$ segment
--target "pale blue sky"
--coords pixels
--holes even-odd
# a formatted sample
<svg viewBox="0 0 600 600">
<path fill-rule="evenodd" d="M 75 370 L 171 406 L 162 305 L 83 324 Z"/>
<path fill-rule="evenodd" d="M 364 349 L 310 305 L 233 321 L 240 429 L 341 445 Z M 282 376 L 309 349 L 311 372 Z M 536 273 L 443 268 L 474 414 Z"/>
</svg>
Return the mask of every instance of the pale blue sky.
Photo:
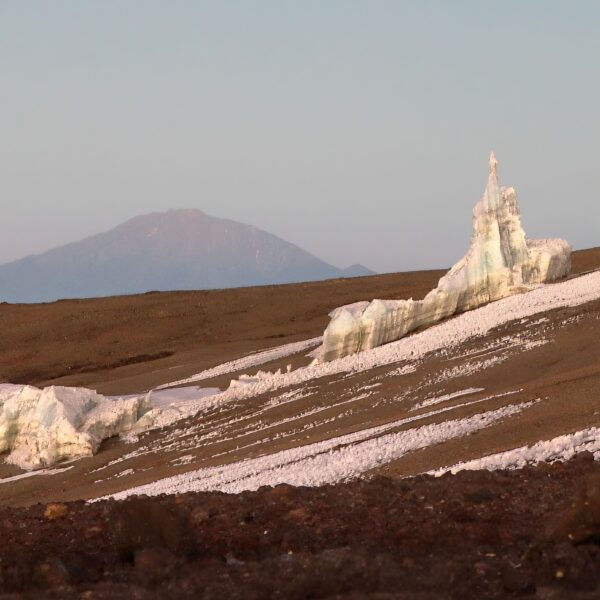
<svg viewBox="0 0 600 600">
<path fill-rule="evenodd" d="M 252 224 L 292 241 L 339 267 L 358 261 L 381 272 L 448 265 L 462 255 L 469 242 L 471 209 L 484 190 L 489 149 L 496 150 L 502 184 L 515 186 L 520 197 L 525 229 L 531 236 L 563 236 L 576 247 L 600 245 L 600 213 L 597 180 L 600 131 L 600 2 L 537 0 L 403 1 L 299 0 L 295 1 L 59 0 L 48 1 L 0 0 L 0 263 L 108 229 L 134 215 L 173 208 L 196 207 L 214 215 Z"/>
</svg>

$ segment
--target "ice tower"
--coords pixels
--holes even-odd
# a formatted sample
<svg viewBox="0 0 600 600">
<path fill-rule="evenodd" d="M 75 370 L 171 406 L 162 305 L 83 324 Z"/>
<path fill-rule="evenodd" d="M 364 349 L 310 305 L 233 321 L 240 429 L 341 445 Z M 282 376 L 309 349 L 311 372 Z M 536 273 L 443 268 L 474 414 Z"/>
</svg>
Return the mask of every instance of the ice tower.
<svg viewBox="0 0 600 600">
<path fill-rule="evenodd" d="M 330 313 L 331 321 L 324 333 L 323 342 L 319 356 L 320 360 L 328 361 L 397 340 L 415 329 L 430 325 L 457 312 L 462 312 L 525 290 L 530 286 L 555 280 L 567 276 L 571 268 L 571 247 L 566 241 L 559 239 L 527 240 L 520 221 L 520 211 L 515 189 L 499 187 L 497 175 L 497 161 L 493 151 L 490 156 L 488 182 L 483 196 L 473 210 L 473 230 L 470 246 L 464 257 L 454 265 L 433 290 L 421 301 L 405 300 L 376 300 L 339 307 Z"/>
</svg>

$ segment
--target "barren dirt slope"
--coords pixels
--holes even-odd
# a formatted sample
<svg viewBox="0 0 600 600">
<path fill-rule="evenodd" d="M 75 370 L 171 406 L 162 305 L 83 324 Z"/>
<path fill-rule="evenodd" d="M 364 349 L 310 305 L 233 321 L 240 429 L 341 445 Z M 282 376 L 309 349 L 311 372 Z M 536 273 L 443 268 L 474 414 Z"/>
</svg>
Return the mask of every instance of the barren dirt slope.
<svg viewBox="0 0 600 600">
<path fill-rule="evenodd" d="M 185 377 L 204 369 L 258 350 L 320 335 L 328 322 L 327 313 L 337 306 L 363 299 L 382 298 L 421 298 L 435 286 L 443 271 L 422 271 L 289 285 L 192 292 L 170 292 L 85 300 L 68 300 L 45 304 L 22 305 L 0 304 L 0 381 L 38 385 L 81 385 L 111 394 L 139 392 L 172 380 Z M 573 256 L 573 272 L 580 273 L 600 266 L 600 248 L 575 252 Z"/>
<path fill-rule="evenodd" d="M 0 466 L 0 504 L 28 504 L 40 501 L 94 498 L 140 486 L 138 494 L 212 489 L 235 492 L 283 482 L 314 485 L 338 481 L 368 473 L 383 473 L 401 477 L 444 467 L 600 425 L 600 360 L 600 299 L 509 320 L 481 335 L 466 336 L 460 343 L 436 342 L 436 336 L 453 336 L 483 317 L 504 310 L 504 306 L 520 307 L 531 296 L 527 295 L 487 306 L 407 339 L 398 347 L 419 349 L 426 340 L 432 350 L 414 357 L 407 353 L 371 364 L 372 356 L 385 356 L 390 347 L 329 364 L 328 371 L 299 370 L 281 379 L 270 377 L 263 389 L 260 379 L 251 379 L 226 393 L 206 399 L 196 415 L 142 435 L 135 444 L 114 439 L 106 442 L 97 456 L 61 466 L 57 473 L 21 477 L 18 468 Z M 209 373 L 186 386 L 224 389 L 239 371 L 213 376 Z M 283 356 L 260 367 L 269 370 L 304 359 L 304 351 L 295 357 Z M 562 302 L 564 284 L 547 287 Z"/>
<path fill-rule="evenodd" d="M 328 322 L 328 312 L 339 305 L 373 297 L 422 297 L 432 288 L 443 273 L 439 271 L 425 271 L 275 286 L 267 286 L 196 292 L 166 292 L 85 300 L 68 300 L 47 304 L 16 305 L 0 304 L 0 381 L 41 385 L 78 385 L 95 388 L 102 393 L 125 393 L 138 392 L 260 349 L 320 335 Z"/>
</svg>

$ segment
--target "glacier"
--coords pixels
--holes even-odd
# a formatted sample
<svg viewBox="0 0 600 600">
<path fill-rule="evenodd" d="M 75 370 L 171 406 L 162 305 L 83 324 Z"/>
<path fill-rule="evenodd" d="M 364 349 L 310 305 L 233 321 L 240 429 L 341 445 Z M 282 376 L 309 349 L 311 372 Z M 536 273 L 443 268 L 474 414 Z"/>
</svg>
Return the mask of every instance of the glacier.
<svg viewBox="0 0 600 600">
<path fill-rule="evenodd" d="M 527 239 L 521 225 L 520 212 L 516 191 L 511 187 L 500 187 L 497 175 L 497 161 L 493 152 L 490 156 L 488 182 L 483 196 L 473 210 L 473 232 L 468 252 L 439 281 L 437 287 L 428 293 L 423 300 L 376 300 L 359 302 L 336 308 L 330 314 L 331 320 L 324 333 L 322 345 L 316 353 L 317 362 L 326 362 L 394 341 L 417 329 L 424 328 L 452 315 L 470 310 L 491 302 L 567 276 L 571 270 L 571 246 L 563 239 Z"/>
<path fill-rule="evenodd" d="M 94 455 L 103 440 L 131 429 L 150 408 L 150 396 L 109 399 L 89 389 L 53 386 L 42 389 L 26 385 L 0 384 L 0 454 L 8 453 L 5 460 L 26 470 L 49 466 L 61 461 Z"/>
</svg>

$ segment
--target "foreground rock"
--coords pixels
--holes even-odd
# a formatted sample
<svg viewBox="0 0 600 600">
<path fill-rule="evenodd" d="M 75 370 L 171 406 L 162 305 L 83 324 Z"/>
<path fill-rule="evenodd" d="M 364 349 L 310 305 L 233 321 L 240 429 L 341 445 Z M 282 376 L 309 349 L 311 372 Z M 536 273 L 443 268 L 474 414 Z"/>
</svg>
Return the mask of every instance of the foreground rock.
<svg viewBox="0 0 600 600">
<path fill-rule="evenodd" d="M 466 311 L 519 292 L 531 286 L 556 280 L 569 274 L 571 267 L 571 248 L 567 242 L 560 239 L 526 240 L 520 221 L 520 212 L 515 189 L 499 187 L 497 176 L 497 162 L 492 152 L 490 159 L 490 170 L 486 191 L 473 211 L 473 233 L 469 249 L 463 258 L 439 281 L 438 286 L 421 301 L 405 300 L 376 300 L 339 307 L 330 314 L 331 321 L 325 332 L 319 359 L 327 361 L 397 340 L 415 329 L 433 324 L 456 313 Z"/>
<path fill-rule="evenodd" d="M 94 455 L 103 440 L 130 429 L 148 408 L 148 400 L 144 397 L 121 399 L 108 399 L 87 388 L 70 388 L 54 386 L 43 389 L 22 385 L 0 384 L 0 453 L 9 452 L 6 461 L 27 470 L 52 465 L 62 460 Z"/>
<path fill-rule="evenodd" d="M 588 454 L 568 463 L 504 472 L 468 472 L 436 478 L 422 477 L 406 480 L 376 479 L 320 488 L 296 488 L 284 485 L 236 495 L 210 493 L 102 502 L 0 509 L 0 596 L 17 598 L 287 598 L 391 598 L 436 600 L 474 598 L 598 598 L 600 593 L 600 522 L 598 518 L 600 466 Z"/>
</svg>

